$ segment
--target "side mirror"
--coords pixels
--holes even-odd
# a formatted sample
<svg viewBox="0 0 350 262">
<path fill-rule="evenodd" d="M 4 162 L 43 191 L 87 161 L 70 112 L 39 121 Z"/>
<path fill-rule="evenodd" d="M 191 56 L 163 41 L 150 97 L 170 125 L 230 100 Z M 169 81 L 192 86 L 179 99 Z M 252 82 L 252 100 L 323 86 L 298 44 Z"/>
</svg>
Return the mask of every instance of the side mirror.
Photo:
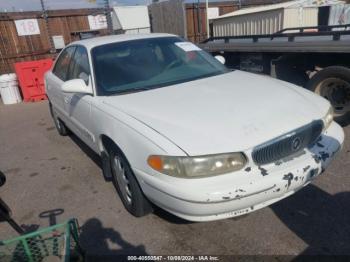
<svg viewBox="0 0 350 262">
<path fill-rule="evenodd" d="M 91 86 L 87 85 L 86 84 L 83 79 L 71 79 L 73 80 L 69 80 L 62 84 L 62 91 L 66 93 L 74 93 L 89 94 L 93 94 Z"/>
<path fill-rule="evenodd" d="M 220 63 L 225 64 L 226 61 L 224 57 L 220 55 L 216 55 L 215 58 L 216 59 L 220 62 Z"/>
</svg>

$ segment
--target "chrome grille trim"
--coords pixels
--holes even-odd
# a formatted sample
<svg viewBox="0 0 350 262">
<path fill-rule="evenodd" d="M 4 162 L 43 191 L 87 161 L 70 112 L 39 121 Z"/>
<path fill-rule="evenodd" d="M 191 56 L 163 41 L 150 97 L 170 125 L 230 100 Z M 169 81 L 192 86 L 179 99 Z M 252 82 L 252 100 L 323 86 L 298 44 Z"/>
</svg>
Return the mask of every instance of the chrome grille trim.
<svg viewBox="0 0 350 262">
<path fill-rule="evenodd" d="M 254 148 L 252 153 L 252 157 L 254 161 L 257 165 L 263 165 L 278 161 L 279 160 L 297 153 L 313 144 L 318 138 L 321 134 L 323 129 L 323 120 L 318 120 L 311 123 L 307 125 L 292 131 L 287 134 L 281 136 L 266 142 Z"/>
</svg>

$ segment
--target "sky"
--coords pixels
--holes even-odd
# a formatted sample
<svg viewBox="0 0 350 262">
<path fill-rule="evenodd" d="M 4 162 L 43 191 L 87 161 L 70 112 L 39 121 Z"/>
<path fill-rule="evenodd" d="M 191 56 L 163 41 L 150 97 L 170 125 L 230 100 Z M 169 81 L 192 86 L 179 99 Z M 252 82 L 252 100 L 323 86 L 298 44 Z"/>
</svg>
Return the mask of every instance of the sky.
<svg viewBox="0 0 350 262">
<path fill-rule="evenodd" d="M 41 9 L 40 0 L 0 0 L 0 12 L 9 11 L 7 12 L 16 11 L 28 11 L 39 10 Z M 45 6 L 49 9 L 62 9 L 85 8 L 91 8 L 98 7 L 98 4 L 89 3 L 93 1 L 85 0 L 44 0 Z M 139 4 L 143 5 L 152 2 L 149 0 L 110 0 L 111 5 L 119 4 L 122 5 L 134 5 Z M 104 1 L 98 0 L 96 2 L 102 2 Z"/>
<path fill-rule="evenodd" d="M 40 0 L 0 0 L 0 12 L 23 11 L 27 11 L 40 10 L 41 8 L 40 4 Z M 45 6 L 49 9 L 63 9 L 84 8 L 91 8 L 98 7 L 98 5 L 89 0 L 44 0 Z M 110 0 L 111 5 L 146 5 L 148 4 L 153 0 Z M 198 0 L 187 0 L 184 2 L 192 2 Z M 98 2 L 103 2 L 103 0 L 95 0 Z M 208 0 L 211 1 L 221 1 L 219 0 Z"/>
</svg>

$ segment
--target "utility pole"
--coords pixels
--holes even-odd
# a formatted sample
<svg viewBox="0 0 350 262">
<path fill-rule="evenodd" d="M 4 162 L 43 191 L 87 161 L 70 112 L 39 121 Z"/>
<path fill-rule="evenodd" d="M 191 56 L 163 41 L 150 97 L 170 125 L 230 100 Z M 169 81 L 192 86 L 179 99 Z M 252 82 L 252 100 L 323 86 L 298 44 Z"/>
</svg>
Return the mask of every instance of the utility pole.
<svg viewBox="0 0 350 262">
<path fill-rule="evenodd" d="M 48 16 L 47 11 L 45 7 L 44 0 L 40 0 L 42 11 L 42 16 L 45 21 L 45 28 L 48 35 L 48 39 L 50 46 L 50 53 L 56 53 L 56 50 L 54 45 L 53 40 L 51 36 L 48 20 Z"/>
<path fill-rule="evenodd" d="M 107 28 L 108 34 L 113 34 L 113 27 L 111 13 L 109 2 L 109 0 L 104 0 L 104 11 L 106 18 L 107 24 Z"/>
<path fill-rule="evenodd" d="M 202 26 L 201 15 L 200 4 L 200 0 L 197 0 L 197 21 L 198 29 L 197 27 L 198 32 L 197 32 L 196 31 L 195 38 L 196 40 L 201 41 Z M 197 33 L 198 33 L 199 37 L 198 35 L 198 40 L 197 37 Z"/>
<path fill-rule="evenodd" d="M 209 11 L 208 13 L 209 9 L 209 5 L 208 0 L 206 0 L 206 23 L 207 31 L 206 29 L 207 33 L 207 38 L 211 37 L 210 36 L 210 32 L 209 19 Z"/>
</svg>

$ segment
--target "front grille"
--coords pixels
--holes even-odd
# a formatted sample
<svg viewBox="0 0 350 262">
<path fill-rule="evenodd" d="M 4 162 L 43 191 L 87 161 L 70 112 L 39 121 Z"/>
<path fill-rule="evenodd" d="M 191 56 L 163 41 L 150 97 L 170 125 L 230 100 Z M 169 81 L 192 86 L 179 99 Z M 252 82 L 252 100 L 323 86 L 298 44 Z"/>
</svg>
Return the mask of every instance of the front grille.
<svg viewBox="0 0 350 262">
<path fill-rule="evenodd" d="M 258 165 L 262 165 L 274 162 L 284 158 L 295 154 L 314 143 L 320 135 L 322 131 L 323 127 L 323 122 L 320 120 L 307 125 L 297 129 L 285 135 L 283 135 L 267 142 L 258 146 L 253 149 L 252 155 L 254 162 Z"/>
</svg>

